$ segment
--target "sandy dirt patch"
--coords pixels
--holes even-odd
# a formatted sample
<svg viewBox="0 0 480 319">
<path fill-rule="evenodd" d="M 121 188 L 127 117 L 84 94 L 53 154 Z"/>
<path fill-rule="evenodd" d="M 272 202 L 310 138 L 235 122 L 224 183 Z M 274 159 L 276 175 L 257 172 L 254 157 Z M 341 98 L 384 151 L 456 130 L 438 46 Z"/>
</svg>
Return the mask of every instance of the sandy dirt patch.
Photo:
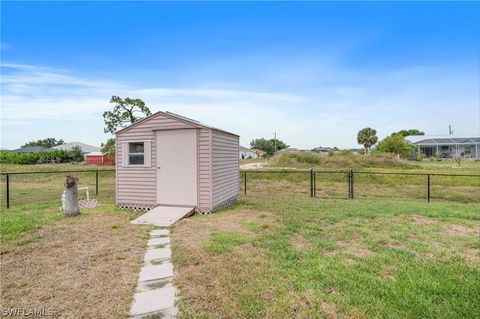
<svg viewBox="0 0 480 319">
<path fill-rule="evenodd" d="M 41 231 L 42 239 L 23 245 L 12 248 L 9 253 L 2 255 L 0 260 L 1 288 L 1 308 L 46 308 L 53 309 L 57 318 L 121 318 L 128 315 L 146 247 L 144 236 L 147 232 L 147 226 L 130 225 L 127 214 L 117 214 L 87 214 L 64 220 Z"/>
</svg>

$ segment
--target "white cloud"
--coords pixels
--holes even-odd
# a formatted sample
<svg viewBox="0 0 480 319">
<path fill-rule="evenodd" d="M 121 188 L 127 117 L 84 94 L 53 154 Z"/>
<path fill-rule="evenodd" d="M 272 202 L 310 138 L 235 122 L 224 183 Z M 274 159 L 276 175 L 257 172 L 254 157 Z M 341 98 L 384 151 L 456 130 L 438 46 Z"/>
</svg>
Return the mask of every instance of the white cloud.
<svg viewBox="0 0 480 319">
<path fill-rule="evenodd" d="M 262 90 L 260 83 L 251 83 L 250 88 L 256 85 L 256 89 L 229 89 L 237 86 L 226 82 L 220 87 L 176 87 L 144 86 L 137 82 L 125 83 L 115 80 L 79 77 L 65 70 L 21 64 L 2 64 L 2 91 L 2 147 L 13 148 L 29 140 L 47 137 L 62 138 L 69 141 L 76 140 L 97 145 L 104 140 L 102 113 L 110 107 L 108 100 L 113 95 L 136 97 L 143 99 L 153 111 L 166 110 L 185 115 L 217 127 L 235 132 L 242 136 L 241 143 L 247 146 L 252 137 L 271 137 L 274 131 L 290 145 L 303 148 L 325 145 L 345 147 L 354 147 L 356 132 L 367 125 L 377 128 L 381 137 L 399 129 L 418 128 L 431 133 L 439 133 L 450 124 L 454 124 L 458 133 L 472 134 L 478 131 L 478 76 L 473 72 L 467 72 L 419 67 L 380 73 L 364 73 L 330 67 L 325 73 L 336 78 L 328 83 L 323 75 L 320 83 L 312 83 L 305 89 L 296 87 L 289 90 Z M 311 74 L 302 74 L 306 79 L 314 78 Z M 307 73 L 306 68 L 302 66 L 302 72 Z M 284 70 L 282 76 L 289 77 Z"/>
</svg>

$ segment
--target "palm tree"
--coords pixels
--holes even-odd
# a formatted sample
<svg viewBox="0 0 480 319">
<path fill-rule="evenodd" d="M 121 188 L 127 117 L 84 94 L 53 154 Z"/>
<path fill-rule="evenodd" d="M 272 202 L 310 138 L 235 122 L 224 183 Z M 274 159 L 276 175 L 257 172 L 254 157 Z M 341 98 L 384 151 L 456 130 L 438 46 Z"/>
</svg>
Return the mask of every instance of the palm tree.
<svg viewBox="0 0 480 319">
<path fill-rule="evenodd" d="M 358 143 L 364 146 L 366 155 L 368 155 L 369 151 L 370 148 L 378 141 L 378 137 L 376 135 L 376 130 L 368 127 L 363 129 L 358 132 L 357 139 Z"/>
</svg>

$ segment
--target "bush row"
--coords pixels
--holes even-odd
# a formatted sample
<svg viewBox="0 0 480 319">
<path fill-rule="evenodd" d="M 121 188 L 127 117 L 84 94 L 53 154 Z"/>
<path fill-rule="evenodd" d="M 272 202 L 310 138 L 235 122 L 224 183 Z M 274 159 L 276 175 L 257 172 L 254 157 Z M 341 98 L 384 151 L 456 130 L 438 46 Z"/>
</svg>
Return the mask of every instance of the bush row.
<svg viewBox="0 0 480 319">
<path fill-rule="evenodd" d="M 9 151 L 0 151 L 0 163 L 5 164 L 31 164 L 54 163 L 67 163 L 75 161 L 84 160 L 79 157 L 77 153 L 64 150 L 52 150 L 48 151 L 35 153 L 17 153 Z"/>
<path fill-rule="evenodd" d="M 269 166 L 278 167 L 295 167 L 302 168 L 319 167 L 331 169 L 343 169 L 374 168 L 378 167 L 385 168 L 416 168 L 417 166 L 409 162 L 399 159 L 395 156 L 390 154 L 372 154 L 368 156 L 355 154 L 348 151 L 343 151 L 336 153 L 331 153 L 327 155 L 322 155 L 311 152 L 287 152 L 279 154 L 273 157 Z"/>
</svg>

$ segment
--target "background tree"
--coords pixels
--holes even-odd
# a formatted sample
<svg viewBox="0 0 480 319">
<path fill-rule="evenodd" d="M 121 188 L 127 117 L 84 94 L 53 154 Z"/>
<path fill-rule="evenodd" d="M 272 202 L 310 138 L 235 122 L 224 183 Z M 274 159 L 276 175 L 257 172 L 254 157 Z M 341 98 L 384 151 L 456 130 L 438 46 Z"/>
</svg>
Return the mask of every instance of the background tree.
<svg viewBox="0 0 480 319">
<path fill-rule="evenodd" d="M 75 162 L 83 162 L 84 158 L 84 154 L 81 148 L 77 145 L 76 145 L 74 146 L 73 146 L 71 151 L 70 152 L 72 159 Z"/>
<path fill-rule="evenodd" d="M 397 134 L 403 136 L 403 137 L 410 136 L 415 136 L 424 135 L 426 134 L 422 131 L 415 129 L 409 129 L 407 130 L 401 130 L 397 132 L 395 132 L 391 134 L 392 136 Z"/>
<path fill-rule="evenodd" d="M 143 118 L 152 114 L 150 110 L 141 99 L 132 99 L 128 97 L 124 99 L 117 96 L 112 96 L 110 103 L 115 105 L 112 111 L 107 111 L 103 113 L 105 125 L 104 132 L 114 134 L 118 130 L 134 123 L 142 119 Z M 106 144 L 102 143 L 101 150 L 103 154 L 114 157 L 115 155 L 115 138 L 108 138 Z"/>
<path fill-rule="evenodd" d="M 101 150 L 102 154 L 112 157 L 115 157 L 115 139 L 113 138 L 109 138 L 106 143 L 102 143 L 101 146 Z"/>
<path fill-rule="evenodd" d="M 397 155 L 404 158 L 408 158 L 411 154 L 412 146 L 401 134 L 396 134 L 389 136 L 384 139 L 380 141 L 376 148 L 376 151 L 384 153 L 389 153 Z"/>
<path fill-rule="evenodd" d="M 22 146 L 22 147 L 29 146 L 42 146 L 48 148 L 64 144 L 64 141 L 61 139 L 58 140 L 54 138 L 45 138 L 47 139 L 43 139 L 35 141 L 31 141 L 23 145 Z"/>
<path fill-rule="evenodd" d="M 107 111 L 103 113 L 104 120 L 105 124 L 104 132 L 114 134 L 118 130 L 136 122 L 141 119 L 152 114 L 150 110 L 141 99 L 132 99 L 128 97 L 124 99 L 117 96 L 112 96 L 110 103 L 115 105 L 112 111 Z"/>
<path fill-rule="evenodd" d="M 359 131 L 357 135 L 357 142 L 365 147 L 365 154 L 368 155 L 370 148 L 378 141 L 378 137 L 376 135 L 376 130 L 368 127 Z"/>
<path fill-rule="evenodd" d="M 268 156 L 272 156 L 273 155 L 275 151 L 275 146 L 277 151 L 288 147 L 288 145 L 282 141 L 277 139 L 270 139 L 268 140 L 264 138 L 259 138 L 252 140 L 250 144 L 251 148 L 253 148 L 261 150 L 265 152 Z"/>
</svg>

